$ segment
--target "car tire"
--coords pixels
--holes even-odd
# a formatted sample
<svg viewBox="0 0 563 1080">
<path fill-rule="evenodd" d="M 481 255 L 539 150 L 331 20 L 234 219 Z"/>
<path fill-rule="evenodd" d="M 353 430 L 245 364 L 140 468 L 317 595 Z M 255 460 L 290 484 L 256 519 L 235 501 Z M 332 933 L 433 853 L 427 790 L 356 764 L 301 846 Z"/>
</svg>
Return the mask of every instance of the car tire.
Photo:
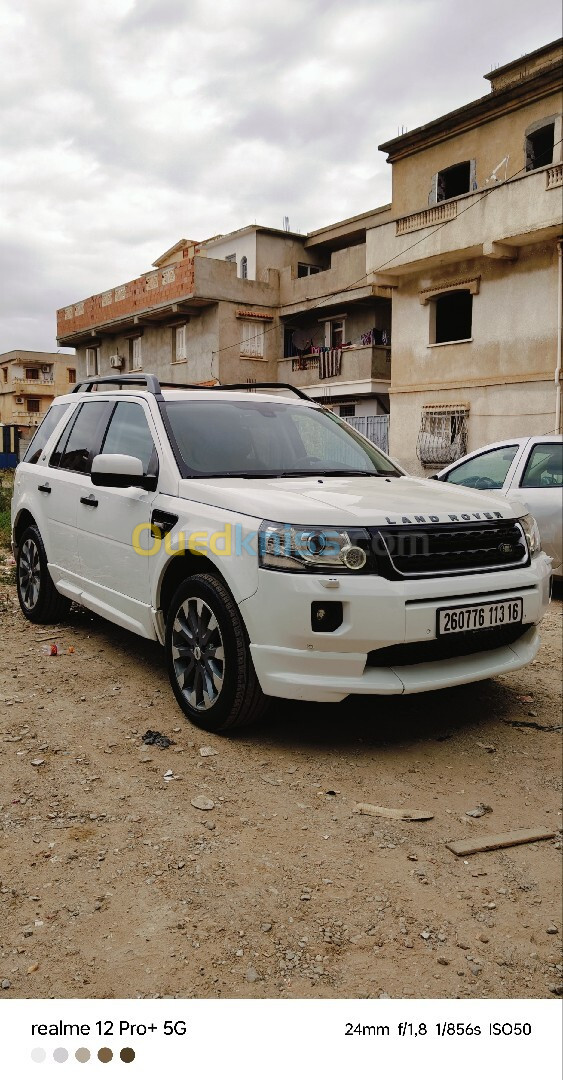
<svg viewBox="0 0 563 1080">
<path fill-rule="evenodd" d="M 28 526 L 18 543 L 16 566 L 16 581 L 18 598 L 23 615 L 31 622 L 43 624 L 56 623 L 67 616 L 71 606 L 71 601 L 57 592 L 49 572 L 46 553 L 40 533 L 35 526 Z"/>
<path fill-rule="evenodd" d="M 259 685 L 250 654 L 248 636 L 235 601 L 221 580 L 211 574 L 203 573 L 186 579 L 175 592 L 168 611 L 165 644 L 169 677 L 176 699 L 185 714 L 193 724 L 209 732 L 221 733 L 256 722 L 265 710 L 267 700 Z"/>
</svg>

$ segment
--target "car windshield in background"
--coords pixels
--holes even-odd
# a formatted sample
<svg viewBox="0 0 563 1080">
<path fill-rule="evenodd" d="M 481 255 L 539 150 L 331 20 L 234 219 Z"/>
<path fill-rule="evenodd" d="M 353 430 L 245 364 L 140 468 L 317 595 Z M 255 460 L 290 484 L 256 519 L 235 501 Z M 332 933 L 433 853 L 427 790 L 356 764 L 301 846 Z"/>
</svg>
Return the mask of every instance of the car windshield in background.
<svg viewBox="0 0 563 1080">
<path fill-rule="evenodd" d="M 188 476 L 286 477 L 291 476 L 398 476 L 402 474 L 377 448 L 358 435 L 333 414 L 317 408 L 283 402 L 225 400 L 199 401 L 168 401 L 165 408 Z"/>
</svg>

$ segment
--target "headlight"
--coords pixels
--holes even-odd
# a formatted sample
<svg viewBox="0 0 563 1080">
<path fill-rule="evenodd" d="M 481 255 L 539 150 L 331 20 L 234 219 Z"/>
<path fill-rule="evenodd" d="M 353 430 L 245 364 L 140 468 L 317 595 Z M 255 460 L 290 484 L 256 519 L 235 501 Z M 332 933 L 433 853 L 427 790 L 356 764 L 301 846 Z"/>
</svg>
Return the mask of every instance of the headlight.
<svg viewBox="0 0 563 1080">
<path fill-rule="evenodd" d="M 371 543 L 369 534 L 365 529 L 353 528 L 344 530 L 333 527 L 307 527 L 264 521 L 259 529 L 259 563 L 262 568 L 299 572 L 321 573 L 326 572 L 350 573 L 373 572 L 371 561 Z"/>
<path fill-rule="evenodd" d="M 533 556 L 541 550 L 541 540 L 537 522 L 532 514 L 528 514 L 518 519 L 524 531 L 526 538 L 530 555 Z"/>
</svg>

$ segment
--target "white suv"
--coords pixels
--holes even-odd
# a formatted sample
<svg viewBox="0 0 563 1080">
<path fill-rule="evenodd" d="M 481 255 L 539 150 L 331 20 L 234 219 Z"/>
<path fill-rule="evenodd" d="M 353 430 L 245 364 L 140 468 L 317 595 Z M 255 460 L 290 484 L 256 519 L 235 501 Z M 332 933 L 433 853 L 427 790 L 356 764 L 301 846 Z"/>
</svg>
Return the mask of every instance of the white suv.
<svg viewBox="0 0 563 1080">
<path fill-rule="evenodd" d="M 518 668 L 534 659 L 540 643 L 537 628 L 549 602 L 551 563 L 541 550 L 536 524 L 523 505 L 487 494 L 409 476 L 346 423 L 293 388 L 274 385 L 165 389 L 152 374 L 90 379 L 54 402 L 16 471 L 13 505 L 13 540 L 20 603 L 25 617 L 35 622 L 59 621 L 75 601 L 121 626 L 164 645 L 172 687 L 182 709 L 193 723 L 210 731 L 224 731 L 257 718 L 268 696 L 335 703 L 352 694 L 404 694 L 466 683 Z"/>
</svg>

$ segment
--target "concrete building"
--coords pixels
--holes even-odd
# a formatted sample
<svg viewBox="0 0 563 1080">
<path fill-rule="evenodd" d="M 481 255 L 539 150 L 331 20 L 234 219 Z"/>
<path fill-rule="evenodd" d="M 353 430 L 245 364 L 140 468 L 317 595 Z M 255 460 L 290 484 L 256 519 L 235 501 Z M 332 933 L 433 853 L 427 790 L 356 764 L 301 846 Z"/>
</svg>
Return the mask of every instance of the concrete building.
<svg viewBox="0 0 563 1080">
<path fill-rule="evenodd" d="M 43 418 L 54 397 L 69 392 L 77 377 L 77 362 L 74 355 L 39 351 L 13 350 L 0 355 L 0 422 L 5 425 L 14 425 L 18 427 L 24 442 L 30 438 Z"/>
<path fill-rule="evenodd" d="M 57 334 L 59 343 L 76 347 L 79 376 L 130 371 L 153 371 L 163 380 L 179 383 L 268 381 L 276 379 L 276 362 L 282 349 L 282 334 L 278 317 L 279 299 L 279 271 L 289 263 L 297 273 L 298 260 L 311 261 L 303 245 L 304 237 L 285 231 L 253 226 L 200 243 L 183 239 L 154 261 L 154 269 L 126 283 L 57 311 Z"/>
<path fill-rule="evenodd" d="M 549 432 L 557 428 L 555 372 L 561 365 L 561 255 L 563 175 L 561 95 L 561 44 L 559 40 L 488 74 L 489 94 L 381 146 L 392 166 L 392 203 L 305 235 L 254 225 L 198 243 L 183 238 L 155 261 L 150 272 L 58 311 L 58 344 L 76 347 L 78 376 L 124 371 L 154 371 L 162 380 L 187 383 L 277 381 L 293 383 L 330 407 L 386 449 L 391 411 L 391 452 L 411 471 L 433 471 L 469 450 L 504 437 Z"/>
<path fill-rule="evenodd" d="M 58 343 L 76 348 L 79 376 L 152 370 L 163 380 L 179 383 L 285 381 L 300 385 L 361 425 L 365 417 L 387 416 L 390 375 L 390 289 L 365 283 L 366 231 L 369 225 L 385 219 L 386 207 L 306 236 L 255 225 L 199 243 L 182 239 L 156 260 L 150 273 L 62 309 L 57 314 Z M 379 429 L 373 423 L 369 431 L 379 439 Z"/>
<path fill-rule="evenodd" d="M 382 145 L 392 166 L 392 202 L 388 220 L 366 231 L 366 280 L 389 289 L 392 296 L 393 358 L 391 389 L 391 451 L 410 471 L 430 471 L 481 445 L 510 436 L 550 433 L 557 429 L 555 372 L 561 368 L 561 254 L 563 182 L 561 94 L 562 44 L 559 40 L 486 75 L 491 85 L 488 95 Z"/>
<path fill-rule="evenodd" d="M 283 353 L 277 365 L 277 379 L 297 385 L 369 434 L 381 445 L 386 445 L 387 418 L 389 409 L 389 388 L 391 376 L 391 288 L 366 280 L 366 235 L 369 230 L 390 219 L 390 206 L 385 206 L 308 234 L 303 244 L 310 261 L 309 266 L 285 267 L 280 274 L 280 317 L 283 327 Z"/>
</svg>

